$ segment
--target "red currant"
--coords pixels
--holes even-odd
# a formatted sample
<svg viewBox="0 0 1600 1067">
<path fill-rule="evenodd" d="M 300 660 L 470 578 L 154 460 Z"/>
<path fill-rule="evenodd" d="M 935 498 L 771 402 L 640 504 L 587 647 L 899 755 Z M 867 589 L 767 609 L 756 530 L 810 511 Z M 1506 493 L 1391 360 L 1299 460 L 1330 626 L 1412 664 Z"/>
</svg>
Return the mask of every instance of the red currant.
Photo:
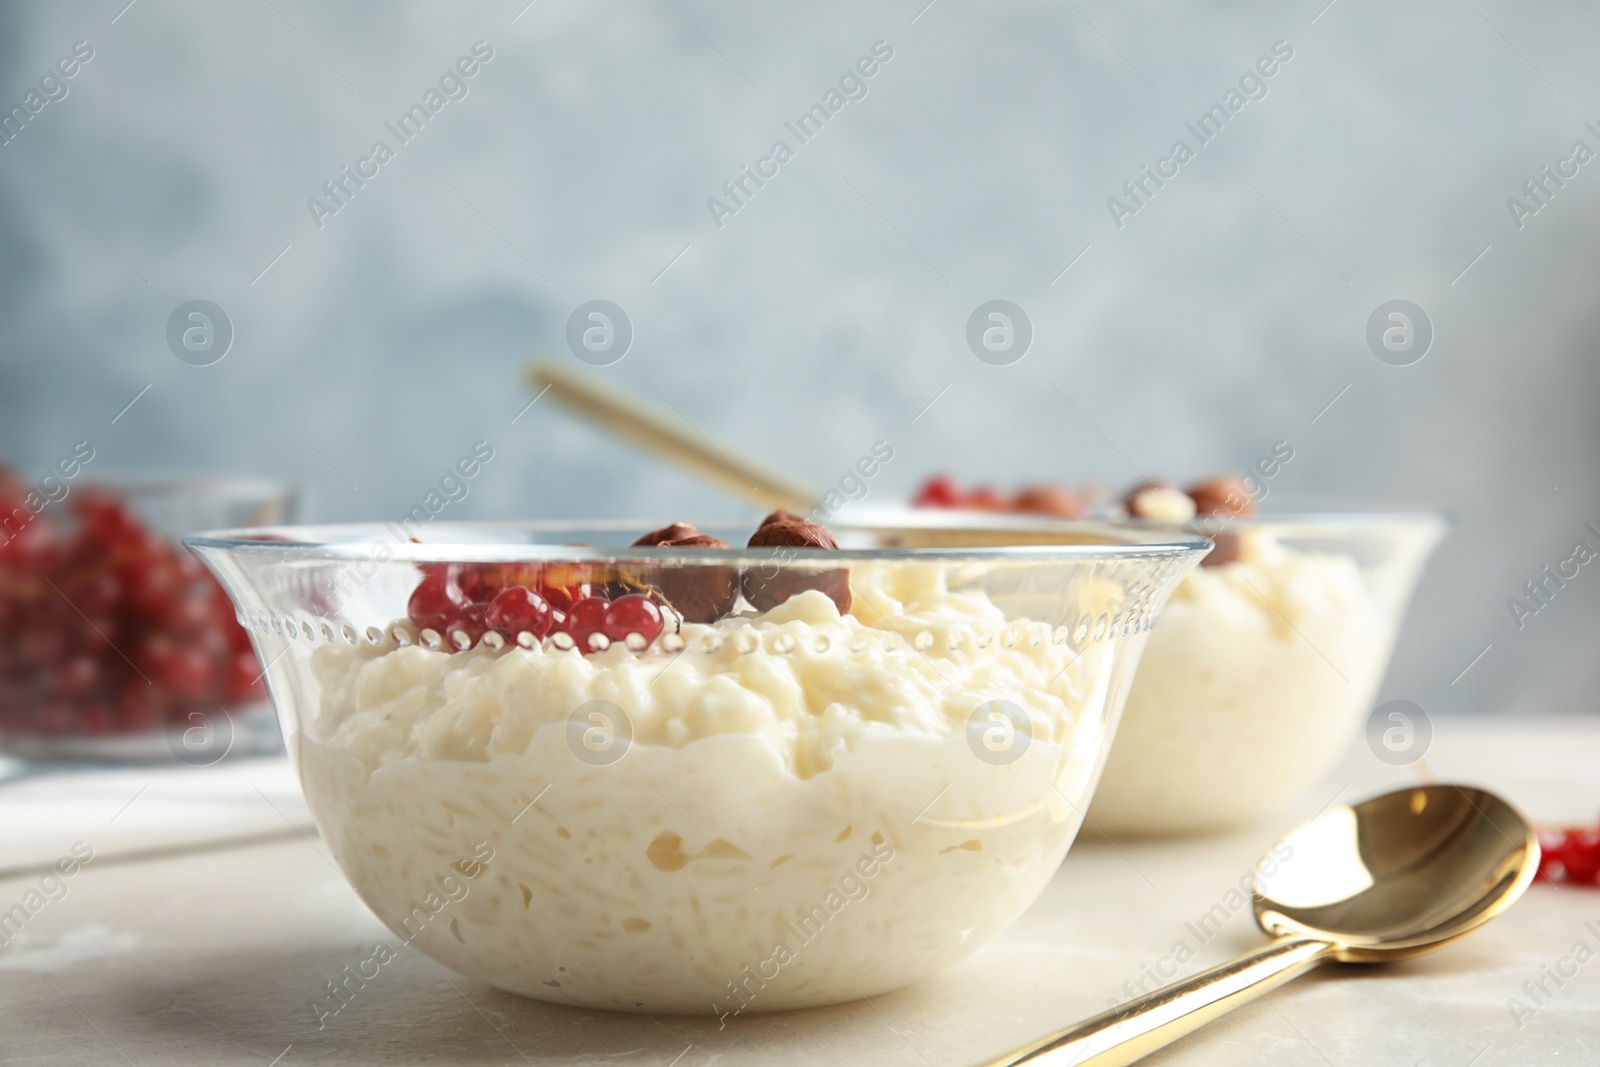
<svg viewBox="0 0 1600 1067">
<path fill-rule="evenodd" d="M 1564 872 L 1564 867 L 1559 858 L 1559 854 L 1565 842 L 1566 834 L 1563 830 L 1539 828 L 1536 832 L 1541 849 L 1541 854 L 1538 878 L 1549 881 L 1558 881 Z"/>
<path fill-rule="evenodd" d="M 540 639 L 550 632 L 552 621 L 552 610 L 548 602 L 539 593 L 521 586 L 514 586 L 499 593 L 489 605 L 486 614 L 488 625 L 513 641 L 521 633 L 529 633 L 536 639 Z"/>
<path fill-rule="evenodd" d="M 604 635 L 610 602 L 604 598 L 591 596 L 577 601 L 571 608 L 566 617 L 566 631 L 573 639 L 578 649 L 586 654 L 597 650 L 590 640 L 596 634 Z"/>
<path fill-rule="evenodd" d="M 641 594 L 626 594 L 611 603 L 605 615 L 603 631 L 612 642 L 625 642 L 633 634 L 642 639 L 641 649 L 649 646 L 661 632 L 663 625 L 660 609 L 650 598 Z"/>
<path fill-rule="evenodd" d="M 1546 881 L 1593 885 L 1600 881 L 1600 827 L 1574 827 L 1570 828 L 1540 828 L 1537 832 L 1542 851 L 1538 876 Z"/>
<path fill-rule="evenodd" d="M 487 604 L 479 603 L 469 603 L 461 613 L 448 620 L 440 633 L 451 648 L 469 648 L 491 628 L 487 620 Z M 458 634 L 465 634 L 466 644 L 458 644 Z"/>
<path fill-rule="evenodd" d="M 476 602 L 491 602 L 508 584 L 504 570 L 500 564 L 459 564 L 451 566 L 450 571 L 455 582 L 469 599 Z"/>
<path fill-rule="evenodd" d="M 1566 880 L 1578 883 L 1593 884 L 1600 873 L 1600 830 L 1570 830 L 1565 836 L 1565 841 L 1557 857 L 1565 869 Z"/>
<path fill-rule="evenodd" d="M 928 479 L 917 493 L 912 503 L 913 507 L 953 508 L 961 505 L 961 494 L 953 480 L 944 476 L 935 476 Z"/>
<path fill-rule="evenodd" d="M 164 649 L 149 662 L 152 681 L 174 697 L 185 700 L 203 700 L 212 690 L 216 664 L 212 657 L 193 647 L 177 646 Z"/>
<path fill-rule="evenodd" d="M 427 575 L 412 593 L 408 602 L 408 616 L 413 625 L 445 634 L 452 622 L 467 612 L 472 603 L 447 573 L 436 572 Z"/>
<path fill-rule="evenodd" d="M 78 697 L 90 692 L 95 688 L 101 674 L 100 662 L 90 655 L 80 653 L 67 660 L 56 668 L 56 686 L 58 691 L 66 695 Z"/>
<path fill-rule="evenodd" d="M 587 582 L 569 586 L 541 584 L 537 590 L 540 594 L 554 610 L 565 612 L 570 610 L 575 603 L 592 595 L 592 587 Z"/>
</svg>

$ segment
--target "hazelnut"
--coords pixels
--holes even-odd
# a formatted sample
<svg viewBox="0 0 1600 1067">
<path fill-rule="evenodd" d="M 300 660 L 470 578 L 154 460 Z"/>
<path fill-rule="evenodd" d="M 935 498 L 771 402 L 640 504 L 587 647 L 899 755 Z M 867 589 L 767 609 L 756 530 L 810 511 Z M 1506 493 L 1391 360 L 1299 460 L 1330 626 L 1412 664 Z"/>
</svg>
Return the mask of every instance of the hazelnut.
<svg viewBox="0 0 1600 1067">
<path fill-rule="evenodd" d="M 1238 561 L 1242 554 L 1242 539 L 1239 533 L 1226 531 L 1217 534 L 1213 539 L 1215 547 L 1201 561 L 1201 565 L 1208 568 L 1221 566 Z"/>
<path fill-rule="evenodd" d="M 837 549 L 839 544 L 823 526 L 801 519 L 797 521 L 788 520 L 766 523 L 750 538 L 749 547 L 785 546 Z"/>
<path fill-rule="evenodd" d="M 713 536 L 695 532 L 686 535 L 664 539 L 655 543 L 655 547 L 668 548 L 681 548 L 685 547 L 700 548 L 727 548 L 732 547 L 726 542 Z"/>
<path fill-rule="evenodd" d="M 780 522 L 800 523 L 809 521 L 803 516 L 781 508 L 769 513 L 761 522 L 759 526 L 763 527 Z"/>
<path fill-rule="evenodd" d="M 1220 476 L 1190 485 L 1187 492 L 1194 502 L 1197 514 L 1204 516 L 1232 517 L 1254 515 L 1255 503 L 1243 480 L 1237 476 Z"/>
<path fill-rule="evenodd" d="M 960 506 L 969 510 L 992 511 L 1000 511 L 1007 510 L 1009 503 L 997 490 L 990 486 L 979 486 L 972 490 Z"/>
<path fill-rule="evenodd" d="M 1012 504 L 1014 511 L 1073 519 L 1085 517 L 1089 512 L 1089 507 L 1081 495 L 1069 488 L 1058 486 L 1037 486 L 1023 489 L 1017 495 Z"/>
<path fill-rule="evenodd" d="M 691 524 L 676 522 L 668 526 L 658 529 L 644 535 L 633 543 L 634 547 L 656 546 L 667 540 L 677 540 L 701 535 L 699 530 Z"/>
<path fill-rule="evenodd" d="M 793 596 L 808 590 L 819 590 L 832 599 L 841 615 L 849 610 L 852 600 L 847 567 L 816 570 L 784 566 L 774 563 L 746 568 L 741 578 L 741 591 L 758 611 L 766 611 L 783 603 Z M 749 547 L 792 547 L 838 549 L 838 544 L 829 531 L 819 525 L 802 519 L 798 522 L 782 521 L 765 524 L 750 538 Z"/>
<path fill-rule="evenodd" d="M 1124 505 L 1131 518 L 1178 524 L 1190 521 L 1196 514 L 1196 502 L 1187 494 L 1171 486 L 1147 485 L 1134 490 L 1125 500 Z"/>
<path fill-rule="evenodd" d="M 651 583 L 677 612 L 689 623 L 713 623 L 729 613 L 737 600 L 739 581 L 737 567 L 673 565 L 667 564 L 652 569 Z M 654 542 L 655 547 L 667 549 L 680 548 L 718 549 L 730 547 L 727 543 L 717 538 L 699 533 L 686 524 L 675 524 L 647 536 L 684 530 L 693 531 L 684 536 L 670 537 Z"/>
</svg>

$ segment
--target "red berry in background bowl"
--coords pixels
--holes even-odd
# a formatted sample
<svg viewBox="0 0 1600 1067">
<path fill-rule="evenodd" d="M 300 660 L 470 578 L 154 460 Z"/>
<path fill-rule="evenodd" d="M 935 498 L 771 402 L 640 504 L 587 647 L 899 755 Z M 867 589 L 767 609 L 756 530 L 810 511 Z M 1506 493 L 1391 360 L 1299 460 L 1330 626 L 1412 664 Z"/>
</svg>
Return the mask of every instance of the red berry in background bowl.
<svg viewBox="0 0 1600 1067">
<path fill-rule="evenodd" d="M 0 513 L 12 521 L 0 535 L 0 735 L 20 737 L 129 733 L 182 724 L 196 708 L 212 712 L 220 705 L 232 707 L 264 696 L 251 643 L 220 586 L 188 552 L 147 526 L 131 506 L 106 488 L 82 484 L 44 513 L 33 514 L 9 488 L 22 484 L 0 469 Z"/>
<path fill-rule="evenodd" d="M 568 612 L 566 619 L 566 631 L 573 639 L 578 649 L 586 654 L 599 649 L 600 642 L 590 642 L 594 635 L 605 637 L 605 626 L 611 603 L 603 597 L 587 597 L 576 602 Z"/>
<path fill-rule="evenodd" d="M 612 642 L 624 642 L 629 648 L 638 651 L 648 647 L 662 633 L 663 621 L 660 609 L 649 597 L 641 594 L 627 594 L 611 602 L 604 618 L 603 631 Z"/>
<path fill-rule="evenodd" d="M 501 591 L 487 607 L 486 620 L 489 626 L 511 640 L 516 640 L 520 633 L 530 633 L 534 639 L 541 639 L 551 631 L 553 610 L 547 600 L 534 590 L 520 586 L 514 586 Z"/>
<path fill-rule="evenodd" d="M 950 478 L 943 476 L 935 476 L 928 479 L 917 493 L 912 502 L 912 507 L 956 508 L 962 504 L 962 498 L 960 490 Z"/>
<path fill-rule="evenodd" d="M 247 650 L 234 652 L 229 664 L 228 669 L 225 701 L 237 702 L 263 695 L 261 681 L 263 673 L 254 652 Z"/>
</svg>

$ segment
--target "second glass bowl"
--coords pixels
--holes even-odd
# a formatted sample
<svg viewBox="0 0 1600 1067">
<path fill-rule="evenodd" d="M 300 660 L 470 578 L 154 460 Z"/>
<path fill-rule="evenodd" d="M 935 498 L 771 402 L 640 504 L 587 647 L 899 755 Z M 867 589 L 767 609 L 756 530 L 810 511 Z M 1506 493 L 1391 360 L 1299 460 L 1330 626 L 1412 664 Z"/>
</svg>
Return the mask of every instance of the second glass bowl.
<svg viewBox="0 0 1600 1067">
<path fill-rule="evenodd" d="M 1447 529 L 1443 518 L 1425 513 L 1345 513 L 1234 519 L 1217 531 L 1218 551 L 1180 584 L 1141 660 L 1123 720 L 1088 817 L 1094 827 L 1113 836 L 1168 836 L 1220 831 L 1263 818 L 1328 776 L 1359 735 L 1390 658 L 1412 590 L 1429 554 Z"/>
</svg>

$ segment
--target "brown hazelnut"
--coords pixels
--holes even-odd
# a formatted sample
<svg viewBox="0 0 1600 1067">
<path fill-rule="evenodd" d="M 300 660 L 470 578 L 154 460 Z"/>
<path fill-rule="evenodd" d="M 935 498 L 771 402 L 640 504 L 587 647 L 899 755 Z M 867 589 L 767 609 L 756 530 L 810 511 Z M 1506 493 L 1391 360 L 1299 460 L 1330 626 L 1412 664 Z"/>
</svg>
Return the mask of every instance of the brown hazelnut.
<svg viewBox="0 0 1600 1067">
<path fill-rule="evenodd" d="M 1220 476 L 1193 484 L 1186 491 L 1194 502 L 1197 514 L 1204 516 L 1235 517 L 1255 514 L 1255 500 L 1239 476 Z"/>
<path fill-rule="evenodd" d="M 838 549 L 838 543 L 823 526 L 801 519 L 797 521 L 785 520 L 763 524 L 749 540 L 749 547 L 787 546 Z"/>
<path fill-rule="evenodd" d="M 668 526 L 658 529 L 644 535 L 633 543 L 634 547 L 654 546 L 669 540 L 675 540 L 697 536 L 701 533 L 691 524 L 676 522 Z"/>
<path fill-rule="evenodd" d="M 1007 511 L 1011 503 L 995 489 L 990 486 L 979 486 L 970 491 L 966 498 L 959 506 L 968 510 L 991 511 Z"/>
<path fill-rule="evenodd" d="M 769 513 L 761 522 L 759 526 L 763 527 L 780 522 L 800 523 L 809 521 L 803 516 L 781 508 Z"/>
<path fill-rule="evenodd" d="M 1014 511 L 1073 519 L 1082 518 L 1089 513 L 1088 505 L 1081 495 L 1069 488 L 1058 486 L 1037 486 L 1022 489 L 1011 504 Z"/>
<path fill-rule="evenodd" d="M 732 547 L 726 542 L 713 536 L 700 533 L 696 530 L 692 533 L 677 537 L 667 538 L 655 543 L 655 547 L 670 548 L 727 548 Z"/>
<path fill-rule="evenodd" d="M 741 591 L 758 611 L 766 611 L 783 603 L 793 596 L 808 590 L 819 590 L 832 599 L 841 615 L 849 610 L 852 600 L 847 567 L 815 570 L 780 565 L 775 561 L 769 564 L 747 567 L 741 577 Z M 789 547 L 837 549 L 838 545 L 832 534 L 820 525 L 802 519 L 798 522 L 782 521 L 765 524 L 750 538 L 749 547 Z"/>
<path fill-rule="evenodd" d="M 1201 561 L 1201 565 L 1208 568 L 1221 566 L 1240 560 L 1242 553 L 1242 538 L 1239 533 L 1226 531 L 1217 534 L 1213 539 L 1215 547 Z"/>
<path fill-rule="evenodd" d="M 739 582 L 737 567 L 663 565 L 652 569 L 651 582 L 674 609 L 689 623 L 713 623 L 731 611 L 737 599 Z M 708 549 L 729 548 L 727 542 L 695 531 L 684 536 L 655 541 L 655 547 L 667 549 L 678 548 Z M 658 533 L 673 531 L 679 527 L 694 530 L 684 524 L 675 524 Z"/>
</svg>

